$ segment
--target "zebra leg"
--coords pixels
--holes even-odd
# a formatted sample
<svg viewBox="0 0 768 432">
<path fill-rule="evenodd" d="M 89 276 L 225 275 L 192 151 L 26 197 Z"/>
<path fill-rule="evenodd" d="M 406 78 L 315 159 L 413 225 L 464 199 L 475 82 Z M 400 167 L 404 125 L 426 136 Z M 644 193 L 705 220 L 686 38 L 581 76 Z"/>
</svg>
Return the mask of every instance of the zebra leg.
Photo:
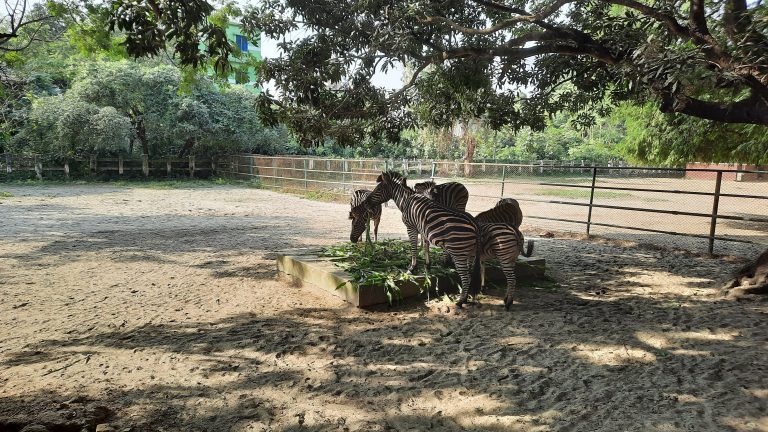
<svg viewBox="0 0 768 432">
<path fill-rule="evenodd" d="M 374 221 L 374 241 L 377 242 L 377 237 L 378 229 L 380 221 L 380 218 L 375 218 Z"/>
<path fill-rule="evenodd" d="M 515 272 L 516 260 L 516 256 L 507 256 L 509 257 L 499 258 L 499 261 L 506 280 L 507 286 L 504 302 L 505 309 L 509 311 L 513 303 L 513 297 L 516 286 L 516 276 Z"/>
<path fill-rule="evenodd" d="M 424 251 L 425 262 L 428 269 L 430 266 L 430 262 L 429 251 L 430 253 L 429 246 L 429 241 L 425 238 L 422 236 L 423 245 Z"/>
<path fill-rule="evenodd" d="M 457 308 L 461 309 L 463 305 L 467 303 L 469 290 L 470 286 L 470 268 L 471 262 L 466 259 L 459 259 L 453 258 L 455 265 L 456 270 L 460 278 L 461 284 L 461 292 L 459 301 L 456 304 Z"/>
<path fill-rule="evenodd" d="M 419 246 L 419 235 L 417 230 L 407 226 L 407 230 L 409 238 L 411 253 L 411 263 L 407 271 L 410 275 L 416 270 L 417 266 L 417 258 Z"/>
<path fill-rule="evenodd" d="M 485 262 L 483 261 L 481 261 L 481 290 L 484 291 L 485 289 Z"/>
</svg>

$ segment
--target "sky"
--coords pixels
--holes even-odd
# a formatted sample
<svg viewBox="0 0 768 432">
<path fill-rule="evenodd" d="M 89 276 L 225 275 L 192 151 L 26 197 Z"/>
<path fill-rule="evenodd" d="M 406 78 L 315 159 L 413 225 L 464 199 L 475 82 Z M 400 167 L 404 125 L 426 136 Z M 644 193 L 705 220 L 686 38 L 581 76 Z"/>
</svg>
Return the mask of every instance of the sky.
<svg viewBox="0 0 768 432">
<path fill-rule="evenodd" d="M 403 86 L 402 79 L 404 71 L 403 66 L 399 65 L 397 67 L 389 70 L 387 74 L 380 72 L 374 75 L 371 81 L 375 86 L 384 87 L 388 89 L 398 89 Z M 274 58 L 278 57 L 282 54 L 277 45 L 279 41 L 262 35 L 262 58 Z M 299 31 L 291 34 L 292 38 L 297 38 L 307 34 L 307 31 Z M 274 87 L 267 85 L 266 88 L 274 91 Z"/>
</svg>

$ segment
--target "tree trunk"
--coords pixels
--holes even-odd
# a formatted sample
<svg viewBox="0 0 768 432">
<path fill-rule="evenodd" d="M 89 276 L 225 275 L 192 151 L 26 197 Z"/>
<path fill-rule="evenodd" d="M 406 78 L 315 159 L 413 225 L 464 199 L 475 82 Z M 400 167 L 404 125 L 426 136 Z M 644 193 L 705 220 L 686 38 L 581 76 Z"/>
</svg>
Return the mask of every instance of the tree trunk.
<svg viewBox="0 0 768 432">
<path fill-rule="evenodd" d="M 471 177 L 473 173 L 473 165 L 471 164 L 474 158 L 477 141 L 474 135 L 474 123 L 477 121 L 469 120 L 464 123 L 463 139 L 466 148 L 464 162 L 464 177 Z"/>
<path fill-rule="evenodd" d="M 191 137 L 187 139 L 185 143 L 180 150 L 178 156 L 179 158 L 189 155 L 197 140 L 193 137 Z"/>
<path fill-rule="evenodd" d="M 146 135 L 146 130 L 142 120 L 138 120 L 136 124 L 136 130 L 137 136 L 141 143 L 142 149 L 142 154 L 149 155 L 149 149 L 147 140 Z"/>
<path fill-rule="evenodd" d="M 768 294 L 768 249 L 753 262 L 741 268 L 729 282 L 724 287 L 730 297 L 736 297 L 742 294 Z"/>
</svg>

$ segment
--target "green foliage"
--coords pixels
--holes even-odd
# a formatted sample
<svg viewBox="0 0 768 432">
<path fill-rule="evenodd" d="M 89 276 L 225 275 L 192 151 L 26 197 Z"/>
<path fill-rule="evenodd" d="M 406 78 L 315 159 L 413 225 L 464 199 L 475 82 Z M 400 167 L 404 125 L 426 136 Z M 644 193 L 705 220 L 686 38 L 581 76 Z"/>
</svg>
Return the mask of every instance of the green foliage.
<svg viewBox="0 0 768 432">
<path fill-rule="evenodd" d="M 768 163 L 768 127 L 756 125 L 722 124 L 689 117 L 661 113 L 649 104 L 639 107 L 623 105 L 612 116 L 613 122 L 625 124 L 626 134 L 619 144 L 620 150 L 630 160 L 644 164 L 668 166 L 681 166 L 690 161 L 719 162 L 735 162 L 759 164 Z"/>
<path fill-rule="evenodd" d="M 284 128 L 266 130 L 260 122 L 254 108 L 256 101 L 255 96 L 240 87 L 220 88 L 207 78 L 199 77 L 188 93 L 180 93 L 181 75 L 177 68 L 170 66 L 150 66 L 127 61 L 96 61 L 84 63 L 72 80 L 71 88 L 62 95 L 36 98 L 25 125 L 9 146 L 12 151 L 20 153 L 39 153 L 63 156 L 72 156 L 88 154 L 145 153 L 152 156 L 183 155 L 187 154 L 208 155 L 246 151 L 265 153 L 277 153 L 291 140 Z"/>
<path fill-rule="evenodd" d="M 425 277 L 418 277 L 407 273 L 406 269 L 410 263 L 410 249 L 409 242 L 401 240 L 385 240 L 373 243 L 344 243 L 325 248 L 320 255 L 331 259 L 334 263 L 352 276 L 351 282 L 355 289 L 364 286 L 383 287 L 391 305 L 402 298 L 399 283 L 410 282 L 420 285 L 422 289 L 429 289 L 432 277 L 451 277 L 455 269 L 442 266 L 442 252 L 438 249 L 432 249 L 430 253 L 431 268 L 424 270 Z"/>
</svg>

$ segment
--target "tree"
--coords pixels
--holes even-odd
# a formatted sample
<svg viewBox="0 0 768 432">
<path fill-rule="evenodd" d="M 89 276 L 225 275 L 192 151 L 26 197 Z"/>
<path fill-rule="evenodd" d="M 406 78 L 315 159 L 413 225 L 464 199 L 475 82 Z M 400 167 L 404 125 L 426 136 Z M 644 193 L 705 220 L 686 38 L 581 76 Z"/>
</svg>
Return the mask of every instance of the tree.
<svg viewBox="0 0 768 432">
<path fill-rule="evenodd" d="M 27 48 L 35 42 L 52 40 L 66 29 L 56 18 L 64 13 L 69 7 L 62 2 L 50 1 L 41 4 L 25 0 L 4 0 L 5 14 L 0 20 L 0 52 L 20 52 Z"/>
<path fill-rule="evenodd" d="M 670 166 L 681 166 L 690 161 L 723 162 L 740 162 L 760 165 L 768 162 L 768 134 L 763 126 L 746 124 L 733 124 L 717 123 L 691 117 L 673 117 L 664 115 L 650 105 L 638 106 L 621 105 L 611 117 L 612 123 L 624 125 L 625 135 L 618 143 L 621 152 L 630 160 L 647 164 Z"/>
<path fill-rule="evenodd" d="M 290 127 L 311 138 L 328 133 L 350 141 L 361 133 L 387 134 L 420 120 L 444 124 L 458 112 L 472 112 L 495 128 L 502 125 L 544 127 L 547 114 L 564 110 L 578 112 L 581 125 L 592 125 L 595 113 L 603 115 L 611 104 L 627 100 L 655 103 L 662 111 L 728 123 L 768 125 L 768 8 L 759 2 L 751 4 L 744 0 L 662 0 L 652 3 L 629 0 L 472 0 L 373 2 L 366 0 L 266 0 L 248 10 L 242 20 L 245 28 L 279 39 L 302 27 L 308 35 L 280 43 L 286 57 L 266 61 L 259 74 L 263 80 L 274 80 L 279 95 L 266 94 L 260 106 L 268 121 L 285 121 Z M 399 64 L 413 68 L 412 78 L 401 90 L 390 92 L 370 86 L 371 75 Z M 428 118 L 415 118 L 405 107 L 416 100 L 434 108 Z M 151 34 L 155 21 L 132 20 L 132 31 Z M 180 28 L 191 25 L 183 19 L 173 23 L 159 14 L 160 26 Z M 557 92 L 564 83 L 570 83 L 573 90 Z M 529 87 L 528 96 L 514 91 L 520 87 Z M 117 1 L 124 8 L 132 9 L 128 0 Z"/>
<path fill-rule="evenodd" d="M 97 153 L 140 153 L 152 156 L 185 155 L 191 154 L 208 155 L 251 150 L 277 152 L 277 146 L 289 143 L 289 138 L 282 130 L 265 130 L 256 113 L 256 96 L 241 88 L 221 88 L 206 77 L 198 77 L 186 93 L 180 93 L 182 82 L 180 70 L 168 65 L 153 66 L 127 61 L 106 62 L 95 61 L 84 64 L 66 92 L 57 96 L 38 95 L 35 99 L 27 121 L 20 127 L 21 131 L 11 142 L 12 152 L 52 154 L 62 156 L 78 156 Z"/>
</svg>

